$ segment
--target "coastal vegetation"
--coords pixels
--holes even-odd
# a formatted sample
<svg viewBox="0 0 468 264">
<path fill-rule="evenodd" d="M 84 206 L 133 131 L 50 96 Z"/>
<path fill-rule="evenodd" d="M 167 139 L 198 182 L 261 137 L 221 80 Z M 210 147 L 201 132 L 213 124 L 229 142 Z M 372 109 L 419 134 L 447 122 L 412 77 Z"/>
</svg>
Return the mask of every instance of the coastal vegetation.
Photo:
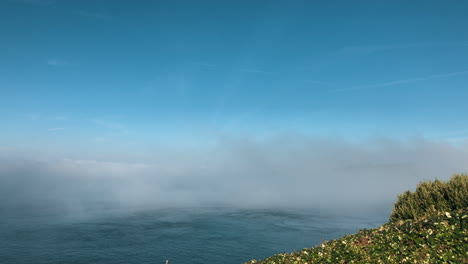
<svg viewBox="0 0 468 264">
<path fill-rule="evenodd" d="M 415 263 L 419 264 L 428 263 L 468 263 L 468 174 L 454 175 L 447 183 L 439 180 L 421 182 L 414 192 L 408 191 L 398 196 L 388 223 L 373 229 L 364 229 L 355 234 L 346 236 L 340 239 L 325 242 L 316 247 L 291 253 L 278 254 L 261 261 L 253 260 L 246 263 L 267 264 L 303 264 L 326 263 Z"/>
<path fill-rule="evenodd" d="M 398 199 L 394 206 L 392 213 L 390 217 L 390 222 L 395 222 L 399 220 L 417 219 L 423 217 L 428 217 L 445 212 L 455 211 L 468 208 L 468 177 L 465 173 L 460 175 L 454 175 L 447 183 L 439 180 L 422 182 L 419 184 L 414 192 L 408 191 L 398 196 Z"/>
</svg>

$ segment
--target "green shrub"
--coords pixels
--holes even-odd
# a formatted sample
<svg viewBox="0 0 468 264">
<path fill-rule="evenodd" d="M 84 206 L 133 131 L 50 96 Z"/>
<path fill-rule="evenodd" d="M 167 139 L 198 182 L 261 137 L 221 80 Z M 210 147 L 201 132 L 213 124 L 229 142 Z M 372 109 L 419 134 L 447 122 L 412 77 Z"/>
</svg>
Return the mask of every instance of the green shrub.
<svg viewBox="0 0 468 264">
<path fill-rule="evenodd" d="M 439 180 L 422 182 L 419 184 L 414 192 L 407 191 L 399 196 L 395 204 L 390 218 L 390 222 L 394 222 L 399 220 L 418 219 L 422 217 L 427 217 L 435 215 L 439 213 L 467 208 L 468 206 L 468 174 L 462 174 L 458 175 L 454 175 L 447 183 Z"/>
</svg>

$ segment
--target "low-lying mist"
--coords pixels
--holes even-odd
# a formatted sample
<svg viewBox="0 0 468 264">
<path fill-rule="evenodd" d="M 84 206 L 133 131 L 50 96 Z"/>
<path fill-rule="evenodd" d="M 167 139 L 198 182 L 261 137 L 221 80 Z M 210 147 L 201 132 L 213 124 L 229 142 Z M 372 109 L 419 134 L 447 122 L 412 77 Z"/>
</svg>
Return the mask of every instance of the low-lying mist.
<svg viewBox="0 0 468 264">
<path fill-rule="evenodd" d="M 154 158 L 140 162 L 104 161 L 92 159 L 73 159 L 65 157 L 45 158 L 34 157 L 35 153 L 11 153 L 3 149 L 0 164 L 0 215 L 17 216 L 46 213 L 65 215 L 83 215 L 108 208 L 151 208 L 217 206 L 248 208 L 307 208 L 358 211 L 373 208 L 389 211 L 396 195 L 408 189 L 413 189 L 419 181 L 434 178 L 447 179 L 454 173 L 468 171 L 468 148 L 420 138 L 402 141 L 383 139 L 372 140 L 364 143 L 353 143 L 344 141 L 303 138 L 278 137 L 274 139 L 259 141 L 247 139 L 222 140 L 201 149 L 191 149 L 184 152 L 176 151 L 154 152 Z"/>
</svg>

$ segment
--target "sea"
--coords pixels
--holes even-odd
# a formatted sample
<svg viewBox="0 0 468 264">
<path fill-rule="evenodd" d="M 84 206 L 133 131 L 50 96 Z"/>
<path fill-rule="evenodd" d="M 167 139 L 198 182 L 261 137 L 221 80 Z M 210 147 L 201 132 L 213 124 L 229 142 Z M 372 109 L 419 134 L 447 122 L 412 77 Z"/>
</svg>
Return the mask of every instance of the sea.
<svg viewBox="0 0 468 264">
<path fill-rule="evenodd" d="M 371 213 L 350 216 L 345 214 L 326 212 L 320 210 L 280 209 L 239 209 L 214 207 L 216 208 L 175 208 L 132 210 L 122 209 L 102 210 L 97 214 L 87 214 L 83 216 L 61 217 L 53 215 L 10 217 L 0 215 L 0 264 L 88 264 L 92 263 L 109 264 L 165 264 L 167 259 L 169 264 L 240 264 L 253 259 L 259 260 L 278 253 L 291 252 L 318 245 L 327 240 L 336 239 L 348 234 L 356 233 L 360 229 L 377 227 L 387 221 L 388 215 L 380 213 Z"/>
</svg>

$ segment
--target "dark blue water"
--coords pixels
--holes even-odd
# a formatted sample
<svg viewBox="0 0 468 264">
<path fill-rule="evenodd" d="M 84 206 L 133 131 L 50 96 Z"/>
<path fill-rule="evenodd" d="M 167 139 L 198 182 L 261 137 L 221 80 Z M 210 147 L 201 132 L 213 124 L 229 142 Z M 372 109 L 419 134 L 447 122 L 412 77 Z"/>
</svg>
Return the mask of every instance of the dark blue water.
<svg viewBox="0 0 468 264">
<path fill-rule="evenodd" d="M 261 259 L 280 252 L 289 252 L 316 245 L 326 240 L 338 238 L 346 234 L 355 233 L 358 229 L 377 227 L 385 221 L 385 216 L 357 217 L 324 214 L 317 211 L 283 210 L 242 210 L 213 208 L 214 209 L 166 209 L 131 212 L 114 212 L 100 216 L 58 219 L 54 217 L 28 217 L 0 220 L 0 263 L 107 263 L 163 264 L 167 258 L 170 264 L 199 263 L 242 263 L 251 259 Z"/>
</svg>

